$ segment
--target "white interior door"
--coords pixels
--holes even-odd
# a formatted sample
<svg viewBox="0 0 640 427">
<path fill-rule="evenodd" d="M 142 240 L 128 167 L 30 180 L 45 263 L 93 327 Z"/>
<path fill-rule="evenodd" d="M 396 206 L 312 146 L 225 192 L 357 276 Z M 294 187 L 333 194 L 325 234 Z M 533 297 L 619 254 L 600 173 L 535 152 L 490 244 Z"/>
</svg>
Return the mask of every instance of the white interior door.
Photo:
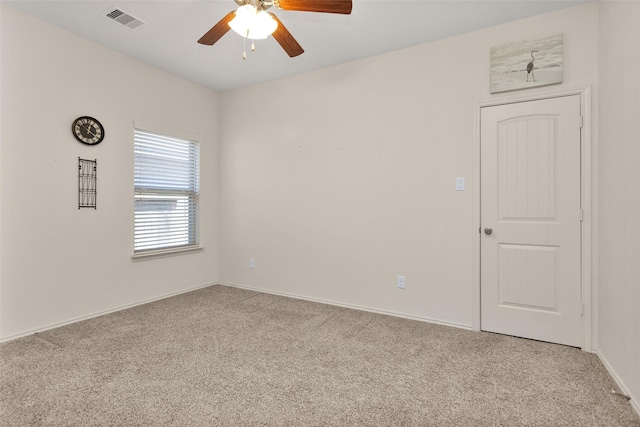
<svg viewBox="0 0 640 427">
<path fill-rule="evenodd" d="M 581 215 L 580 169 L 581 135 L 580 97 L 578 95 L 481 108 L 481 329 L 505 334 L 581 347 L 582 315 L 581 278 Z"/>
</svg>

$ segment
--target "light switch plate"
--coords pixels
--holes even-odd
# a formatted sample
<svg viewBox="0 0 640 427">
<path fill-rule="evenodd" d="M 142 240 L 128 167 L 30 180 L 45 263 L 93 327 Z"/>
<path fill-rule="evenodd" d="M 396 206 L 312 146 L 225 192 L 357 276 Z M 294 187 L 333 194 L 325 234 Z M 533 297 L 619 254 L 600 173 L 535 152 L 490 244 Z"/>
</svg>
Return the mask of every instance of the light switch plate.
<svg viewBox="0 0 640 427">
<path fill-rule="evenodd" d="M 456 191 L 464 191 L 465 189 L 465 178 L 463 177 L 457 177 L 456 180 Z"/>
</svg>

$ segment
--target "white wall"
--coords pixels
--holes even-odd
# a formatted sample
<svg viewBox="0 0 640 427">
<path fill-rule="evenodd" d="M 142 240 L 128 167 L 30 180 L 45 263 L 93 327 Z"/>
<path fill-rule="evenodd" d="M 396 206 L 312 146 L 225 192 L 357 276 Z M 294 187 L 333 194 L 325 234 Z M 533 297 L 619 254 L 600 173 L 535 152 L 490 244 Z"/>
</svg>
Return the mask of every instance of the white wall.
<svg viewBox="0 0 640 427">
<path fill-rule="evenodd" d="M 601 87 L 600 114 L 600 267 L 600 336 L 599 351 L 612 370 L 624 384 L 636 403 L 640 402 L 640 186 L 640 28 L 640 3 L 636 1 L 602 1 L 600 5 L 600 65 Z"/>
<path fill-rule="evenodd" d="M 49 326 L 217 281 L 217 203 L 218 125 L 217 94 L 213 92 L 32 18 L 3 5 L 1 11 L 1 174 L 1 276 L 0 337 L 5 339 Z M 201 243 L 207 249 L 200 253 L 132 263 L 133 241 L 133 120 L 201 135 Z M 97 210 L 77 208 L 77 158 L 98 159 Z M 100 119 L 106 130 L 106 138 L 100 145 L 91 147 L 78 143 L 71 134 L 71 122 L 80 115 L 89 115 Z"/>
<path fill-rule="evenodd" d="M 0 339 L 6 339 L 46 327 L 217 281 L 338 302 L 465 326 L 472 321 L 472 152 L 475 104 L 514 95 L 489 95 L 489 49 L 492 45 L 562 32 L 565 36 L 565 81 L 557 90 L 594 85 L 594 146 L 599 204 L 599 276 L 599 307 L 599 353 L 638 403 L 640 392 L 640 242 L 640 191 L 640 157 L 639 2 L 600 2 L 504 25 L 469 34 L 220 95 L 223 107 L 219 113 L 217 94 L 4 7 L 0 7 L 0 203 Z M 201 239 L 205 252 L 132 263 L 132 120 L 202 135 Z M 77 210 L 77 157 L 98 158 L 98 210 Z M 107 139 L 97 147 L 85 147 L 74 140 L 69 130 L 73 118 L 84 114 L 96 116 L 106 125 Z M 456 176 L 467 178 L 467 192 L 454 192 Z M 394 288 L 397 273 L 408 277 L 405 291 Z M 249 257 L 257 258 L 257 269 L 248 269 Z M 222 145 L 218 160 L 218 115 Z M 552 88 L 526 91 L 532 95 Z"/>
<path fill-rule="evenodd" d="M 598 5 L 590 4 L 285 79 L 221 94 L 220 278 L 225 283 L 320 299 L 470 327 L 472 323 L 472 282 L 473 196 L 473 147 L 475 107 L 476 103 L 515 95 L 489 95 L 489 50 L 492 45 L 561 33 L 565 34 L 564 83 L 557 90 L 598 84 Z M 455 177 L 467 177 L 467 191 L 455 192 Z M 396 274 L 406 275 L 406 290 L 395 287 Z M 256 258 L 256 270 L 249 270 L 249 257 Z M 527 91 L 530 96 L 550 88 Z"/>
</svg>

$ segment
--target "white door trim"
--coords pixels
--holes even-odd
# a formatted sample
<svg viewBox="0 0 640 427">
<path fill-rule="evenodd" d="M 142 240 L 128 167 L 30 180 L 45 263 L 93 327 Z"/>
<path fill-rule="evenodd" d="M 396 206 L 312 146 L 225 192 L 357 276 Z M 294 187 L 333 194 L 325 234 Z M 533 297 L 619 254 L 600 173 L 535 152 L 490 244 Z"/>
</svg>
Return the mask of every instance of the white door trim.
<svg viewBox="0 0 640 427">
<path fill-rule="evenodd" d="M 583 307 L 582 328 L 582 350 L 592 352 L 597 345 L 597 328 L 592 328 L 593 320 L 597 318 L 597 290 L 593 285 L 592 277 L 597 277 L 594 270 L 597 266 L 597 255 L 592 244 L 593 238 L 598 236 L 594 228 L 594 222 L 597 218 L 597 212 L 595 212 L 592 161 L 591 104 L 591 86 L 581 88 L 552 92 L 539 92 L 535 95 L 524 95 L 513 97 L 501 97 L 496 99 L 476 103 L 474 111 L 473 171 L 473 180 L 472 195 L 473 199 L 472 258 L 473 262 L 472 271 L 472 329 L 479 332 L 481 326 L 480 285 L 480 201 L 480 121 L 481 109 L 485 107 L 574 95 L 580 95 L 581 112 L 583 119 L 583 126 L 581 130 L 581 203 L 584 215 L 581 230 L 581 283 Z"/>
</svg>

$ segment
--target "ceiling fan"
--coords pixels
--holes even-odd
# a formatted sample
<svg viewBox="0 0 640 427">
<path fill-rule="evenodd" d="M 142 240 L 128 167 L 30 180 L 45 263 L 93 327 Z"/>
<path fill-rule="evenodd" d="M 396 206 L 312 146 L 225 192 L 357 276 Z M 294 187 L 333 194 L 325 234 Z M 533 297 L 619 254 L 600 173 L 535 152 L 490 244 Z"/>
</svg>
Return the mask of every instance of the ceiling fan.
<svg viewBox="0 0 640 427">
<path fill-rule="evenodd" d="M 272 34 L 275 39 L 290 57 L 295 57 L 305 52 L 275 14 L 265 11 L 273 6 L 282 10 L 346 14 L 350 14 L 352 9 L 352 0 L 233 0 L 239 5 L 238 9 L 229 13 L 223 18 L 198 40 L 198 44 L 213 45 L 231 29 L 246 38 L 255 39 L 263 39 Z"/>
</svg>

